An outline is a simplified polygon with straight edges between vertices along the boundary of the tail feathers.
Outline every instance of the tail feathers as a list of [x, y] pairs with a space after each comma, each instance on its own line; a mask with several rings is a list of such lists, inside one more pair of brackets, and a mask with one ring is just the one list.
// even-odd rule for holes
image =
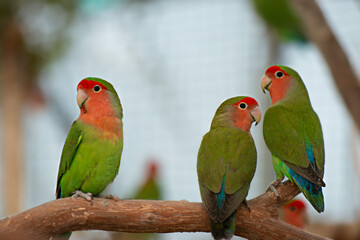
[[[315, 190], [315, 184], [314, 184], [310, 182], [308, 184], [309, 187], [307, 188], [303, 188], [299, 187], [301, 191], [315, 209], [318, 213], [324, 212], [324, 200], [323, 196], [322, 189], [320, 186], [319, 190]], [[309, 189], [311, 190], [308, 190]]]
[[232, 238], [235, 232], [235, 224], [236, 210], [232, 215], [224, 221], [222, 222], [215, 222], [211, 221], [211, 233], [215, 240], [228, 239]]
[[317, 185], [311, 182], [294, 172], [291, 173], [291, 174], [297, 185], [301, 191], [315, 209], [318, 213], [324, 212], [324, 199], [321, 185]]

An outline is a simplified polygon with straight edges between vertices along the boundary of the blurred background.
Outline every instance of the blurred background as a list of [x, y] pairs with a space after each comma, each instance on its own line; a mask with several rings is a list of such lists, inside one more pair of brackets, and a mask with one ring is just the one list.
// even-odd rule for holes
[[[115, 180], [105, 191], [121, 198], [132, 198], [144, 182], [150, 165], [156, 164], [157, 180], [161, 192], [159, 199], [201, 201], [198, 187], [196, 169], [197, 153], [202, 137], [209, 129], [212, 118], [217, 108], [225, 99], [240, 95], [248, 95], [257, 99], [263, 115], [270, 104], [270, 97], [261, 92], [260, 79], [267, 67], [273, 64], [285, 64], [297, 70], [307, 86], [313, 107], [320, 117], [324, 134], [326, 155], [325, 182], [325, 213], [319, 214], [308, 204], [310, 225], [319, 225], [332, 228], [339, 225], [350, 226], [360, 221], [360, 140], [358, 130], [335, 84], [328, 67], [317, 48], [301, 34], [294, 34], [274, 28], [270, 20], [261, 16], [261, 1], [255, 0], [170, 1], [162, 0], [56, 0], [10, 1], [0, 0], [0, 7], [0, 120], [0, 177], [0, 217], [28, 209], [55, 199], [56, 180], [61, 151], [71, 123], [79, 116], [79, 110], [76, 103], [76, 87], [79, 81], [86, 77], [99, 77], [110, 81], [117, 90], [124, 109], [124, 147], [119, 174]], [[347, 55], [358, 76], [360, 72], [360, 0], [317, 0], [327, 21]], [[275, 177], [270, 155], [262, 139], [262, 123], [251, 129], [258, 152], [257, 170], [247, 199], [253, 198], [264, 192]], [[156, 235], [155, 239], [212, 239], [208, 233], [175, 233]], [[83, 232], [73, 234], [72, 239], [121, 239], [120, 235], [97, 231], [89, 233]], [[299, 19], [294, 18], [295, 26], [300, 25]], [[279, 11], [280, 7], [268, 11]]]

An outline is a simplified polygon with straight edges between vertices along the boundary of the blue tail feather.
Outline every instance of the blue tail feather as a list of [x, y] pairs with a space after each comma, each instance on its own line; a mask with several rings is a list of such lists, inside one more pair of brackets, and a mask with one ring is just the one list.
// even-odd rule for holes
[[309, 160], [312, 167], [315, 168], [315, 159], [313, 153], [313, 148], [311, 144], [306, 142], [305, 143], [305, 149], [307, 154], [308, 160]]
[[[234, 235], [235, 229], [235, 224], [236, 210], [235, 212], [222, 222], [211, 222], [211, 233], [215, 240], [222, 239], [229, 239]], [[225, 175], [224, 175], [219, 193], [216, 194], [217, 198], [217, 208], [219, 214], [221, 210], [225, 201]]]
[[302, 177], [294, 171], [293, 170], [289, 168], [289, 172], [291, 176], [301, 191], [309, 201], [312, 205], [319, 213], [324, 211], [324, 202], [323, 198], [322, 187], [315, 184]]
[[217, 208], [220, 213], [220, 211], [224, 203], [225, 199], [225, 175], [224, 175], [219, 193], [216, 194], [217, 198]]

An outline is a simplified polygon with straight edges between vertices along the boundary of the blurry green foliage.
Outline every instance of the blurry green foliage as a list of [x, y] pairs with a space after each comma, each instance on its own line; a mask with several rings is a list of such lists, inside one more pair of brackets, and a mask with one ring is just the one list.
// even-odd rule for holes
[[300, 20], [296, 12], [291, 5], [290, 0], [252, 0], [255, 9], [258, 14], [270, 28], [274, 30], [282, 41], [293, 41], [306, 42], [307, 40], [302, 28]]
[[[44, 66], [61, 55], [63, 53], [68, 42], [68, 38], [66, 32], [73, 20], [79, 7], [79, 1], [69, 0], [0, 0], [0, 61], [4, 61], [4, 53], [21, 55], [23, 63], [21, 67], [26, 77], [26, 81], [34, 83], [36, 81], [40, 71]], [[9, 40], [9, 35], [16, 39], [17, 44], [8, 44], [15, 40]]]

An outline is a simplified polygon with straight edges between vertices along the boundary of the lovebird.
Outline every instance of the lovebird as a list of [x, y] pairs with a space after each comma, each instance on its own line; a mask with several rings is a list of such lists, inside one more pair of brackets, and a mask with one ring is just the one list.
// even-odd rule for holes
[[160, 185], [158, 180], [159, 170], [159, 163], [154, 160], [148, 162], [146, 168], [146, 176], [144, 180], [145, 180], [134, 195], [133, 198], [136, 199], [158, 200], [162, 200], [162, 193]]
[[307, 227], [309, 221], [309, 217], [307, 213], [307, 211], [306, 204], [301, 200], [291, 200], [279, 209], [279, 216], [281, 220], [289, 224], [299, 228], [304, 229]]
[[265, 23], [275, 31], [280, 38], [282, 40], [286, 42], [292, 41], [303, 42], [303, 43], [307, 42], [307, 39], [302, 28], [300, 19], [297, 14], [293, 9], [289, 0], [253, 0], [254, 7], [259, 16], [263, 19]]
[[202, 201], [211, 221], [211, 232], [214, 239], [230, 239], [233, 235], [235, 231], [235, 219], [237, 210], [242, 202], [247, 206], [246, 199], [256, 167], [257, 158], [257, 154], [254, 142], [250, 132], [250, 128], [253, 122], [259, 123], [261, 116], [260, 110], [257, 101], [250, 97], [241, 96], [228, 99], [223, 102], [217, 110], [211, 124], [210, 131], [204, 135], [198, 152], [197, 165], [197, 170], [199, 185]]
[[289, 67], [278, 65], [274, 65], [267, 69], [261, 80], [261, 88], [263, 91], [268, 90], [271, 97], [271, 107], [265, 112], [263, 127], [263, 134], [265, 142], [272, 155], [272, 161], [276, 176], [276, 180], [269, 186], [277, 196], [276, 186], [283, 180], [284, 176], [297, 185], [306, 198], [319, 213], [324, 212], [324, 200], [322, 190], [325, 185], [323, 180], [325, 159], [324, 158], [324, 144], [323, 135], [319, 118], [312, 108], [307, 90], [303, 82], [298, 73]]
[[80, 109], [80, 116], [72, 125], [67, 137], [62, 151], [57, 181], [56, 194], [56, 198], [68, 197], [74, 195], [83, 197], [88, 200], [92, 200], [92, 195], [97, 195], [103, 191], [108, 184], [112, 182], [118, 173], [123, 146], [123, 121], [122, 123], [123, 112], [120, 100], [113, 86], [108, 82], [102, 79], [89, 77], [82, 80], [77, 87], [77, 103]]

